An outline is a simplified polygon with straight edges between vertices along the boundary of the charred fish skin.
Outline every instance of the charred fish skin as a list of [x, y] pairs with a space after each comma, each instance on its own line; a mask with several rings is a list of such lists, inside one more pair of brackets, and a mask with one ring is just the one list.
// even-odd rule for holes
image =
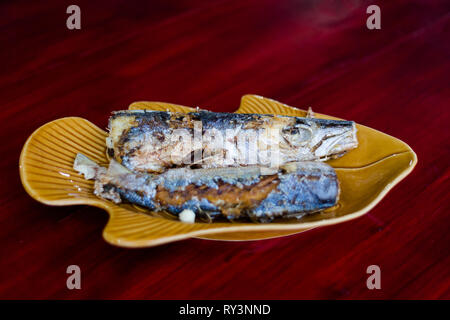
[[[117, 111], [111, 117], [109, 123], [110, 134], [107, 140], [108, 153], [116, 160], [131, 170], [147, 172], [163, 172], [169, 168], [181, 165], [174, 162], [171, 156], [184, 144], [173, 140], [175, 130], [184, 129], [189, 133], [191, 140], [194, 140], [194, 122], [201, 122], [202, 135], [209, 131], [216, 130], [223, 138], [231, 131], [231, 140], [236, 141], [242, 136], [265, 130], [274, 130], [280, 134], [276, 141], [266, 140], [264, 148], [269, 148], [276, 143], [280, 154], [280, 165], [290, 162], [307, 161], [323, 161], [341, 156], [348, 151], [357, 147], [356, 127], [353, 121], [319, 119], [263, 114], [250, 114], [220, 113], [204, 111], [185, 113], [157, 111], [136, 110], [132, 111]], [[262, 163], [249, 163], [247, 158], [234, 159], [231, 164], [218, 163], [213, 159], [204, 159], [197, 165], [203, 168], [209, 168], [225, 166], [243, 166]], [[224, 151], [205, 144], [200, 147], [203, 155]], [[233, 142], [233, 146], [241, 154], [248, 153], [247, 146]], [[259, 152], [262, 145], [258, 144]]]
[[298, 218], [308, 213], [318, 212], [336, 205], [339, 197], [339, 186], [335, 171], [331, 166], [318, 162], [304, 162], [297, 166], [295, 174], [279, 175], [281, 181], [276, 191], [271, 193], [255, 208], [249, 213], [257, 218], [261, 217], [266, 218], [269, 212], [272, 218], [278, 216], [289, 216], [293, 214]]
[[99, 173], [95, 177], [95, 195], [116, 202], [129, 202], [156, 211], [164, 210], [177, 215], [184, 210], [192, 210], [198, 217], [205, 216], [212, 220], [220, 216], [226, 217], [230, 220], [245, 218], [261, 222], [269, 222], [278, 217], [294, 217], [299, 218], [307, 214], [317, 212], [336, 205], [339, 197], [339, 186], [336, 174], [333, 168], [323, 162], [305, 162], [291, 163], [276, 170], [268, 170], [259, 166], [205, 169], [175, 168], [158, 175], [132, 172], [125, 168], [112, 159], [109, 168], [104, 170], [97, 168], [93, 171]]

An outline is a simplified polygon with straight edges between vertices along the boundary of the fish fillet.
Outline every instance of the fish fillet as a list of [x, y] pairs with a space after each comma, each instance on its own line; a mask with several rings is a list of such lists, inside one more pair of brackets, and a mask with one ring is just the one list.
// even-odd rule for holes
[[199, 168], [236, 167], [253, 165], [274, 166], [283, 165], [290, 162], [307, 161], [323, 161], [341, 156], [348, 151], [357, 147], [356, 127], [354, 121], [343, 121], [273, 115], [221, 113], [202, 111], [187, 113], [135, 110], [114, 112], [109, 121], [109, 134], [107, 144], [109, 156], [130, 170], [144, 172], [163, 172], [170, 168], [192, 165]]
[[336, 205], [339, 197], [339, 185], [334, 169], [325, 163], [309, 161], [290, 163], [276, 169], [258, 166], [197, 169], [185, 168], [172, 168], [161, 174], [153, 174], [131, 171], [112, 159], [108, 168], [101, 167], [82, 154], [78, 154], [74, 163], [74, 169], [84, 174], [86, 178], [95, 179], [95, 194], [100, 197], [117, 203], [128, 202], [156, 211], [165, 211], [177, 215], [186, 210], [192, 210], [197, 217], [206, 217], [213, 220], [219, 217], [224, 217], [230, 220], [245, 218], [261, 222], [269, 222], [278, 217], [294, 217], [299, 218], [307, 214], [317, 212]]

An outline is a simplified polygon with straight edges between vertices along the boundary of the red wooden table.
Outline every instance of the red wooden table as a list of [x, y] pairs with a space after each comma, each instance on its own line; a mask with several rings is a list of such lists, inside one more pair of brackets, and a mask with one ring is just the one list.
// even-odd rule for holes
[[[67, 30], [66, 25], [68, 1], [11, 1], [0, 4], [0, 101], [1, 134], [2, 140], [0, 210], [0, 298], [130, 298], [159, 299], [250, 298], [285, 299], [310, 298], [450, 298], [449, 138], [450, 8], [448, 1], [376, 1], [381, 8], [381, 30], [368, 30], [366, 8], [372, 1], [288, 1], [266, 0], [188, 1], [98, 1], [76, 0], [81, 9], [81, 30]], [[81, 116], [105, 128], [110, 111], [126, 108], [134, 100], [164, 101], [222, 111], [232, 111], [237, 108], [241, 95], [255, 93], [299, 107], [312, 106], [315, 111], [353, 120], [399, 138], [415, 149], [419, 159], [416, 169], [367, 215], [353, 221], [278, 239], [248, 242], [221, 242], [194, 239], [142, 250], [128, 250], [111, 246], [102, 239], [102, 230], [107, 221], [107, 214], [99, 209], [84, 206], [48, 207], [31, 199], [21, 186], [18, 171], [19, 154], [27, 137], [43, 123], [65, 116]], [[72, 264], [80, 265], [82, 273], [82, 290], [68, 290], [66, 268]], [[381, 267], [381, 290], [368, 290], [366, 268], [373, 263]]]

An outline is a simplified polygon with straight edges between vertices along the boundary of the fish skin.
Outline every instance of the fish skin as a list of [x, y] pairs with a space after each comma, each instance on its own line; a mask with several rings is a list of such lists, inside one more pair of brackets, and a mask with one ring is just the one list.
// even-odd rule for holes
[[[94, 171], [99, 174], [95, 177], [95, 195], [118, 203], [126, 201], [154, 211], [166, 211], [176, 215], [186, 209], [192, 210], [198, 217], [206, 216], [212, 219], [223, 216], [231, 220], [245, 218], [260, 222], [269, 222], [278, 217], [294, 217], [299, 218], [307, 214], [317, 212], [336, 205], [339, 197], [339, 185], [336, 174], [333, 168], [323, 162], [303, 162], [291, 163], [273, 171], [268, 171], [260, 166], [202, 169], [179, 168], [171, 169], [161, 174], [136, 173], [127, 169], [112, 159], [108, 170], [100, 170], [98, 165]], [[252, 201], [242, 206], [242, 199], [235, 199], [235, 202], [223, 200], [227, 193], [220, 195], [220, 190], [225, 187], [245, 198], [245, 192], [252, 192], [251, 196], [259, 201]], [[187, 193], [179, 203], [161, 203], [159, 195], [165, 191], [172, 199], [177, 194]], [[265, 188], [260, 185], [269, 180]], [[211, 198], [211, 193], [219, 194]], [[78, 169], [83, 171], [79, 163]], [[258, 195], [259, 190], [264, 193]]]
[[[169, 168], [176, 166], [186, 166], [175, 162], [170, 157], [181, 144], [171, 140], [175, 129], [187, 129], [193, 142], [194, 137], [193, 130], [193, 121], [201, 121], [202, 127], [202, 134], [211, 129], [217, 130], [224, 138], [227, 130], [234, 130], [234, 141], [244, 134], [255, 130], [274, 129], [279, 135], [277, 142], [269, 139], [261, 150], [265, 150], [274, 144], [278, 144], [280, 155], [280, 165], [290, 162], [307, 161], [323, 161], [341, 156], [358, 145], [356, 134], [356, 126], [353, 121], [335, 120], [259, 114], [220, 113], [204, 111], [186, 113], [138, 110], [114, 112], [109, 121], [110, 134], [107, 139], [108, 153], [117, 161], [133, 171], [152, 172], [163, 172]], [[228, 166], [243, 166], [248, 165], [248, 158], [242, 159], [234, 158], [232, 163], [225, 164], [217, 162], [215, 157], [207, 158], [205, 154], [216, 154], [223, 151], [213, 147], [205, 143], [201, 151], [204, 157], [201, 162], [195, 164], [202, 168], [208, 168]], [[233, 142], [237, 147], [238, 152], [247, 154], [243, 147]], [[192, 157], [189, 153], [185, 157]], [[249, 163], [253, 164], [265, 164], [261, 163]]]

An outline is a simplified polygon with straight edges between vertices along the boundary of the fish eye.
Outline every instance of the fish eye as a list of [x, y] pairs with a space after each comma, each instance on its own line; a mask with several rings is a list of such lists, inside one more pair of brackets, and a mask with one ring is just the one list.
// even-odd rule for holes
[[312, 131], [309, 127], [297, 125], [289, 130], [289, 132], [283, 132], [283, 138], [288, 141], [291, 145], [296, 146], [302, 146], [306, 144], [311, 140], [313, 135]]

